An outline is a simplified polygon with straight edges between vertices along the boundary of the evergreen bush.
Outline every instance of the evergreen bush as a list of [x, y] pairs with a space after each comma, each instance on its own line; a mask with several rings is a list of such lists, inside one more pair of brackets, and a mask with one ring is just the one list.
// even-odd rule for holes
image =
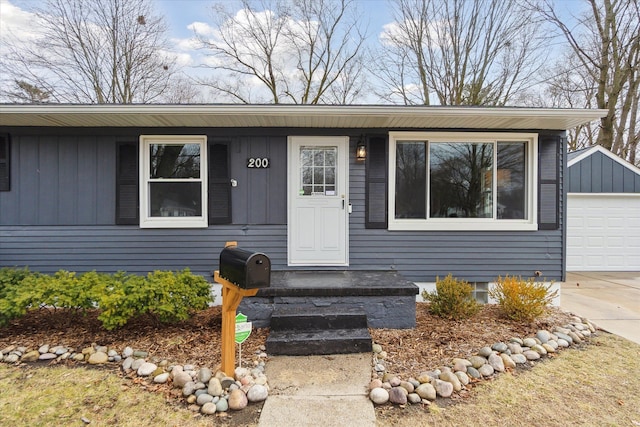
[[478, 312], [480, 308], [479, 303], [473, 298], [473, 288], [468, 282], [454, 278], [450, 274], [443, 279], [436, 277], [436, 292], [431, 292], [423, 291], [422, 296], [424, 300], [430, 302], [429, 311], [433, 314], [444, 318], [456, 320], [467, 318], [472, 316]]
[[120, 272], [113, 274], [102, 274], [94, 271], [81, 274], [61, 270], [52, 275], [47, 275], [30, 272], [26, 269], [2, 268], [0, 272], [0, 326], [6, 325], [9, 321], [25, 314], [27, 310], [42, 307], [80, 311], [96, 308], [100, 309], [99, 319], [105, 329], [111, 330], [124, 325], [134, 317], [147, 314], [152, 316], [160, 322], [174, 322], [188, 319], [194, 311], [207, 308], [214, 300], [209, 283], [201, 276], [192, 274], [188, 268], [178, 272], [156, 271], [144, 277]]
[[11, 320], [25, 314], [27, 309], [26, 303], [19, 303], [22, 298], [23, 289], [22, 284], [25, 278], [37, 274], [31, 272], [26, 268], [21, 269], [4, 267], [0, 269], [0, 326], [4, 326]]

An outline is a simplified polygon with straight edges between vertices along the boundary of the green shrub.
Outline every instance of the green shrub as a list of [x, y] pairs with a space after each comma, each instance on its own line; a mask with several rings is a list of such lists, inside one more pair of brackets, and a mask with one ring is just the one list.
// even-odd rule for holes
[[473, 288], [468, 282], [454, 278], [449, 274], [445, 279], [436, 278], [436, 292], [431, 292], [423, 291], [421, 295], [425, 301], [430, 301], [429, 309], [431, 313], [444, 318], [456, 320], [471, 317], [481, 308], [473, 296]]
[[61, 270], [52, 275], [44, 275], [32, 276], [23, 281], [23, 287], [31, 293], [32, 299], [37, 300], [38, 305], [47, 307], [84, 311], [96, 307], [96, 289], [103, 276], [93, 271], [79, 275], [74, 272]]
[[0, 269], [0, 326], [4, 326], [12, 319], [22, 316], [26, 311], [30, 301], [21, 302], [24, 298], [24, 294], [23, 281], [28, 277], [37, 276], [37, 273], [32, 273], [26, 268], [21, 269], [4, 267]]
[[102, 311], [98, 318], [106, 329], [110, 330], [125, 324], [131, 319], [140, 315], [149, 314], [161, 322], [174, 322], [188, 319], [193, 311], [205, 309], [213, 301], [210, 285], [202, 276], [192, 274], [188, 269], [179, 272], [157, 271], [148, 274], [145, 278], [138, 276], [121, 273], [114, 275], [111, 282], [101, 294], [99, 305]]
[[207, 308], [211, 298], [211, 287], [201, 276], [194, 275], [187, 269], [180, 272], [156, 271], [147, 275], [146, 283], [149, 299], [149, 312], [155, 316], [162, 322], [173, 322], [187, 319], [192, 311]]
[[496, 280], [496, 285], [493, 289], [489, 291], [489, 296], [497, 301], [504, 316], [510, 319], [518, 321], [531, 321], [544, 314], [548, 306], [557, 295], [557, 291], [550, 292], [550, 285], [545, 287], [544, 283], [538, 282], [531, 278], [525, 280], [520, 277], [508, 276], [500, 277]]
[[9, 321], [25, 314], [27, 310], [42, 307], [82, 311], [98, 307], [101, 311], [98, 317], [105, 329], [111, 330], [124, 325], [133, 318], [145, 314], [149, 314], [161, 322], [172, 322], [186, 320], [196, 310], [206, 309], [213, 300], [210, 285], [202, 276], [192, 274], [188, 269], [177, 272], [157, 271], [150, 273], [145, 277], [119, 272], [113, 275], [90, 272], [82, 274], [61, 270], [52, 275], [43, 275], [25, 270], [2, 268], [0, 272], [0, 326], [6, 325]]
[[148, 303], [145, 293], [144, 278], [140, 276], [119, 272], [111, 276], [106, 277], [99, 285], [98, 307], [102, 310], [98, 317], [105, 329], [111, 330], [124, 325], [131, 319], [147, 312]]
[[30, 272], [27, 268], [17, 269], [19, 268], [12, 268], [4, 267], [0, 269], [0, 298], [4, 298], [14, 288], [26, 277], [35, 273]]

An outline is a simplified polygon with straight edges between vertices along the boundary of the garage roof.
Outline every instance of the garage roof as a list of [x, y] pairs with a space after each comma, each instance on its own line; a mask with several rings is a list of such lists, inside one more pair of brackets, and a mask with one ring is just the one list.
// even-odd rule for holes
[[425, 128], [566, 130], [598, 119], [606, 115], [607, 110], [589, 109], [557, 109], [498, 107], [468, 107], [373, 105], [246, 105], [198, 104], [180, 105], [134, 104], [122, 105], [104, 104], [81, 105], [47, 104], [43, 105], [1, 104], [0, 109], [0, 126], [23, 127], [251, 127], [340, 128], [385, 128], [402, 129]]
[[568, 154], [567, 190], [571, 193], [633, 193], [640, 196], [640, 169], [601, 146], [595, 145]]

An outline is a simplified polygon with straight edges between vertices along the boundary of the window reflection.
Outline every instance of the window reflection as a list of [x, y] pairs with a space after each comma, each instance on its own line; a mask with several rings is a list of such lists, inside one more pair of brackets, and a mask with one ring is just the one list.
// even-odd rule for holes
[[525, 163], [526, 159], [525, 152], [526, 143], [498, 143], [497, 162], [497, 216], [501, 219], [524, 219], [526, 210], [525, 174], [526, 170]]
[[200, 182], [153, 182], [149, 184], [150, 206], [150, 216], [155, 217], [183, 217], [198, 216], [202, 215], [201, 190], [201, 186]]
[[150, 144], [150, 179], [161, 178], [167, 179], [174, 178], [200, 178], [200, 144]]
[[439, 133], [434, 133], [434, 140], [428, 140], [428, 134], [420, 135], [416, 133], [405, 140], [394, 139], [391, 146], [395, 156], [392, 172], [395, 176], [394, 191], [394, 225], [403, 230], [412, 224], [425, 229], [435, 229], [435, 224], [461, 223], [464, 227], [485, 222], [492, 225], [491, 220], [516, 220], [512, 224], [519, 224], [528, 219], [535, 202], [532, 198], [531, 163], [530, 153], [535, 151], [535, 140], [526, 138], [520, 139], [511, 135], [481, 135], [476, 138], [462, 134], [451, 135], [450, 139]]
[[149, 217], [196, 217], [202, 215], [202, 186], [200, 181], [190, 182], [191, 180], [200, 178], [200, 144], [187, 143], [187, 144], [149, 144], [150, 155], [149, 207]]
[[493, 189], [492, 185], [493, 167], [493, 143], [459, 143], [430, 143], [430, 217], [439, 218], [449, 217], [484, 218], [493, 217]]
[[396, 177], [395, 214], [396, 218], [426, 218], [426, 142], [398, 142], [396, 145]]

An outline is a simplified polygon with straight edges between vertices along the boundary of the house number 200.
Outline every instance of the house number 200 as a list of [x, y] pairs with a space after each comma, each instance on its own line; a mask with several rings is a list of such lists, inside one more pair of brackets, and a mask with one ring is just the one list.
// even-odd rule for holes
[[269, 158], [248, 158], [247, 163], [247, 168], [268, 168], [270, 163]]

